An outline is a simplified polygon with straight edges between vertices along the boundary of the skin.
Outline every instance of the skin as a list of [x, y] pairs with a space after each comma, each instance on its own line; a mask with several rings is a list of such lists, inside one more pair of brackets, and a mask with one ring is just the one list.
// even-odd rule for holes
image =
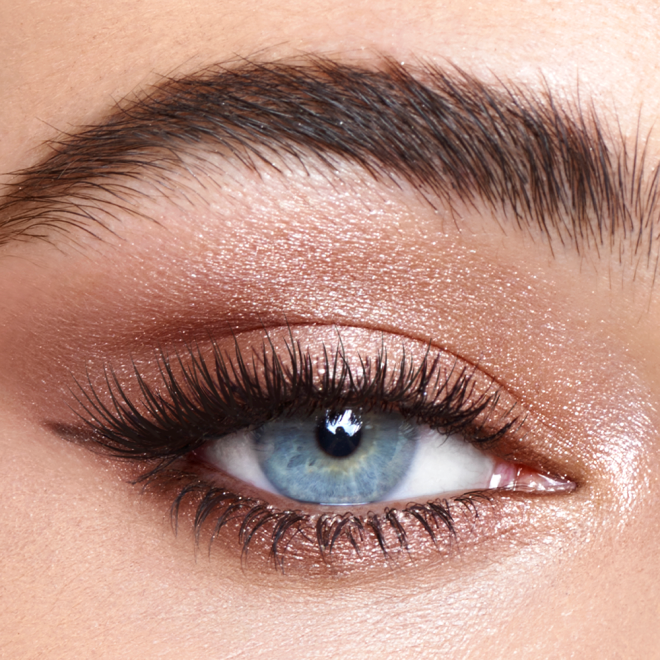
[[[184, 217], [167, 202], [155, 209], [166, 228], [121, 219], [102, 243], [81, 235], [76, 243], [10, 246], [0, 260], [0, 452], [3, 477], [0, 483], [0, 654], [13, 658], [359, 658], [660, 657], [660, 512], [660, 300], [652, 271], [629, 256], [550, 250], [542, 238], [504, 231], [499, 223], [464, 209], [459, 227], [406, 189], [367, 181], [348, 166], [332, 181], [301, 176], [263, 181], [240, 171], [220, 196], [214, 212]], [[241, 568], [238, 548], [228, 543], [196, 553], [187, 517], [176, 537], [170, 528], [167, 499], [129, 485], [130, 470], [59, 437], [46, 422], [72, 423], [70, 383], [106, 363], [128, 370], [131, 356], [149, 366], [155, 345], [179, 345], [199, 329], [220, 335], [227, 318], [243, 333], [255, 332], [255, 310], [274, 328], [295, 317], [299, 336], [323, 340], [315, 324], [358, 329], [346, 333], [357, 352], [387, 332], [421, 349], [430, 337], [439, 347], [495, 377], [529, 414], [529, 437], [513, 459], [540, 455], [540, 466], [567, 475], [579, 485], [574, 494], [547, 498], [512, 497], [462, 536], [459, 550], [439, 554], [424, 546], [394, 567], [370, 552], [357, 567], [345, 562], [338, 571], [301, 570], [282, 575], [261, 562]], [[604, 117], [617, 116], [623, 135], [648, 134], [649, 162], [660, 159], [658, 44], [660, 26], [652, 2], [495, 2], [468, 5], [462, 2], [183, 2], [179, 0], [104, 3], [52, 1], [2, 4], [0, 27], [0, 145], [0, 171], [11, 172], [37, 163], [47, 152], [44, 141], [104, 116], [115, 101], [157, 82], [162, 74], [182, 74], [237, 57], [290, 58], [313, 51], [351, 62], [370, 62], [381, 52], [401, 61], [451, 62], [489, 81], [501, 78], [540, 87], [543, 79], [560, 98], [591, 97]]]

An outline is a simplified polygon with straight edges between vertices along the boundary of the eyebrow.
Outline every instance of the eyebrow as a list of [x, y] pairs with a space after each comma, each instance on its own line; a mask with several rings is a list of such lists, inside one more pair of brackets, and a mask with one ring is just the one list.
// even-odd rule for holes
[[81, 229], [94, 234], [122, 211], [140, 216], [140, 192], [135, 182], [149, 182], [169, 197], [180, 193], [176, 175], [208, 173], [208, 154], [219, 155], [257, 171], [263, 166], [281, 170], [282, 159], [293, 158], [304, 165], [312, 158], [334, 170], [340, 160], [357, 164], [377, 180], [406, 181], [434, 205], [484, 207], [513, 224], [583, 253], [586, 249], [619, 248], [625, 244], [652, 259], [660, 169], [653, 167], [648, 177], [646, 145], [637, 135], [631, 144], [601, 121], [593, 105], [554, 97], [547, 85], [539, 90], [503, 81], [488, 83], [453, 66], [419, 65], [410, 68], [384, 57], [371, 66], [353, 65], [311, 56], [297, 63], [244, 61], [215, 66], [185, 77], [164, 79], [149, 92], [121, 104], [96, 124], [50, 143], [51, 153], [35, 166], [20, 172], [0, 205], [0, 246], [14, 240], [53, 239], [53, 234]]

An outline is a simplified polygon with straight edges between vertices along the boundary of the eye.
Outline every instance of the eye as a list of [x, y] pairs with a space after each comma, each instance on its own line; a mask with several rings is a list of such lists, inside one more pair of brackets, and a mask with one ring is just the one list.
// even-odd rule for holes
[[254, 430], [234, 434], [211, 443], [204, 449], [203, 456], [210, 466], [265, 491], [304, 503], [343, 505], [357, 505], [380, 502], [405, 501], [426, 496], [444, 496], [494, 488], [546, 489], [562, 487], [562, 481], [543, 475], [522, 474], [520, 470], [479, 450], [457, 434], [448, 435], [405, 419], [397, 413], [364, 413], [359, 410], [344, 409], [306, 418], [286, 418], [268, 423]]
[[439, 349], [393, 343], [393, 339], [367, 342], [367, 351], [350, 354], [340, 337], [332, 349], [323, 342], [305, 346], [287, 329], [277, 342], [270, 333], [257, 350], [249, 339], [235, 337], [233, 351], [213, 343], [211, 348], [190, 347], [183, 353], [159, 354], [149, 370], [135, 368], [129, 379], [108, 368], [103, 387], [84, 385], [78, 398], [91, 439], [113, 455], [150, 466], [135, 481], [145, 485], [162, 484], [175, 489], [173, 514], [191, 505], [197, 539], [210, 526], [210, 541], [234, 529], [243, 553], [261, 541], [281, 566], [283, 553], [326, 553], [342, 541], [359, 554], [371, 542], [387, 554], [392, 541], [408, 549], [408, 527], [427, 534], [435, 545], [441, 533], [457, 533], [451, 501], [458, 502], [464, 515], [478, 515], [478, 502], [487, 501], [498, 491], [563, 493], [575, 489], [572, 481], [498, 456], [503, 443], [520, 444], [522, 423], [516, 402], [488, 376]]

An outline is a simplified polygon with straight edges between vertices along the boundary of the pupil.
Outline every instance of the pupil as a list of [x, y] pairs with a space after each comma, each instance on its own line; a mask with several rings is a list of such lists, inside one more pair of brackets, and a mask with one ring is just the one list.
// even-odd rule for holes
[[358, 447], [361, 441], [362, 433], [362, 420], [349, 409], [338, 415], [329, 413], [318, 424], [316, 430], [316, 436], [318, 444], [325, 453], [334, 458], [343, 458], [351, 455]]

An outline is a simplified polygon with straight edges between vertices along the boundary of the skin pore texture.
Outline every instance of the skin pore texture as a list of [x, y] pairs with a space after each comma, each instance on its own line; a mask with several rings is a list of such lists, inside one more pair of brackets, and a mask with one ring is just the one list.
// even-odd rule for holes
[[[0, 466], [0, 657], [15, 658], [644, 658], [660, 658], [660, 513], [660, 313], [655, 172], [659, 157], [658, 11], [652, 2], [491, 2], [159, 1], [100, 3], [44, 1], [0, 3], [0, 172], [11, 173], [52, 162], [49, 141], [104, 123], [119, 103], [128, 113], [167, 88], [166, 78], [221, 76], [223, 71], [301, 72], [318, 82], [320, 70], [382, 73], [407, 75], [438, 93], [433, 71], [481, 84], [495, 99], [494, 108], [538, 110], [573, 130], [573, 160], [557, 158], [529, 184], [540, 150], [517, 148], [520, 168], [500, 177], [496, 201], [452, 192], [467, 187], [470, 171], [453, 168], [453, 180], [432, 155], [443, 150], [433, 141], [425, 179], [410, 149], [364, 162], [337, 149], [328, 156], [329, 134], [305, 151], [296, 121], [277, 149], [263, 139], [278, 115], [263, 112], [294, 97], [267, 87], [240, 97], [250, 111], [260, 102], [247, 142], [175, 144], [130, 148], [109, 140], [87, 159], [64, 152], [53, 170], [3, 176], [0, 204]], [[384, 347], [395, 362], [403, 351], [418, 363], [428, 354], [475, 374], [475, 392], [496, 388], [502, 393], [491, 421], [511, 415], [519, 421], [501, 445], [485, 448], [499, 458], [576, 484], [572, 493], [500, 493], [456, 514], [454, 536], [440, 527], [434, 542], [418, 524], [409, 533], [409, 552], [393, 546], [386, 558], [372, 532], [358, 555], [345, 535], [328, 561], [306, 540], [277, 570], [269, 556], [268, 527], [261, 528], [246, 560], [231, 523], [211, 546], [208, 526], [194, 539], [195, 498], [183, 502], [175, 535], [169, 512], [178, 492], [171, 480], [132, 484], [156, 459], [120, 461], [102, 452], [78, 415], [84, 392], [111, 406], [109, 372], [131, 400], [141, 401], [137, 374], [152, 388], [162, 387], [161, 359], [185, 365], [192, 345], [209, 361], [214, 345], [227, 356], [250, 355], [270, 341], [279, 356], [295, 341], [323, 369], [323, 348], [343, 352], [352, 368]], [[542, 218], [551, 221], [549, 172], [559, 173], [554, 191], [571, 190], [558, 215], [572, 231], [544, 231]], [[590, 153], [603, 154], [610, 187], [595, 175], [579, 187]], [[328, 107], [309, 103], [311, 127], [332, 116]], [[475, 106], [465, 111], [489, 135], [496, 129]], [[252, 497], [251, 488], [210, 476], [211, 482]], [[80, 171], [87, 187], [66, 189]], [[176, 165], [173, 172], [148, 168], [155, 162]], [[146, 120], [135, 134], [139, 142], [149, 133]], [[403, 94], [404, 117], [415, 115]], [[203, 470], [187, 455], [186, 469]]]

